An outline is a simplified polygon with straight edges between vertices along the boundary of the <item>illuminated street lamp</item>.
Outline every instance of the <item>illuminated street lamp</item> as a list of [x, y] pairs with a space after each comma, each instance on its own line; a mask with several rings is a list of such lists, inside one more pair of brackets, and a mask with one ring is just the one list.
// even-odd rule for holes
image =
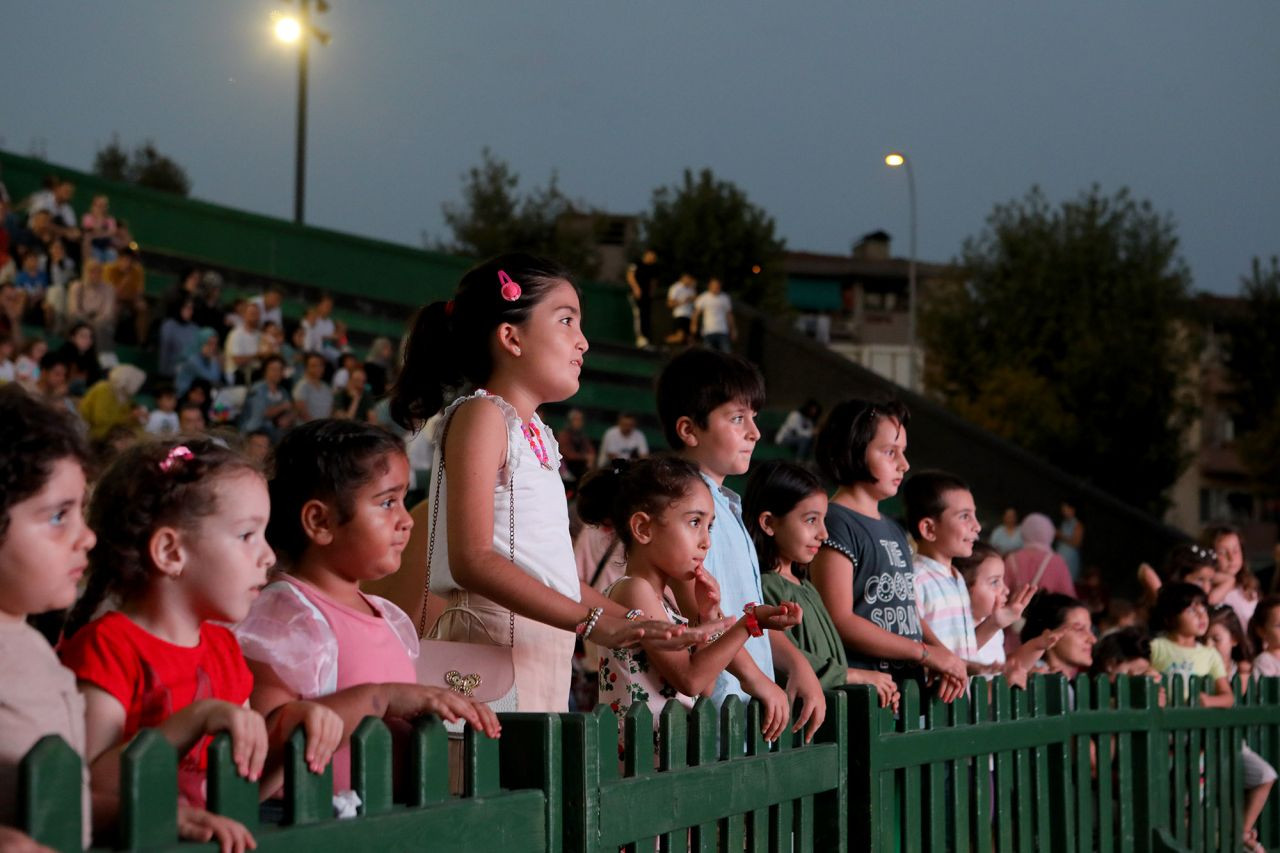
[[884, 157], [885, 164], [891, 168], [905, 167], [908, 184], [909, 198], [909, 260], [908, 283], [908, 344], [909, 348], [908, 387], [913, 391], [917, 390], [916, 383], [916, 341], [917, 295], [916, 261], [917, 247], [917, 213], [916, 194], [911, 161], [899, 152], [892, 152]]
[[[323, 45], [327, 45], [331, 40], [330, 34], [313, 25], [309, 17], [310, 0], [298, 0], [298, 14], [276, 14], [273, 30], [276, 38], [283, 43], [298, 46], [298, 85], [295, 178], [294, 221], [301, 225], [304, 216], [308, 64], [309, 42], [313, 37]], [[326, 0], [316, 0], [315, 11], [322, 14], [330, 10]]]

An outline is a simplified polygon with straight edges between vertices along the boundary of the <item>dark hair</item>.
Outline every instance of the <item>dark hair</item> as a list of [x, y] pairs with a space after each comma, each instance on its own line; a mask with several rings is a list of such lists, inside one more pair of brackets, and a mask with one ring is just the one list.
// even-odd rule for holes
[[798, 503], [816, 492], [825, 493], [819, 480], [812, 472], [794, 463], [782, 461], [771, 461], [758, 466], [749, 479], [743, 499], [743, 513], [745, 525], [755, 546], [761, 572], [774, 572], [779, 556], [776, 540], [759, 526], [759, 516], [766, 512], [778, 518], [792, 511]]
[[1248, 628], [1249, 639], [1255, 644], [1257, 653], [1266, 650], [1264, 635], [1266, 622], [1271, 612], [1280, 607], [1280, 595], [1273, 594], [1265, 597], [1257, 604], [1253, 614], [1249, 621]]
[[819, 430], [815, 443], [815, 459], [821, 470], [838, 485], [845, 486], [874, 480], [866, 463], [867, 448], [874, 438], [880, 421], [885, 418], [895, 420], [905, 429], [908, 425], [911, 416], [905, 404], [897, 399], [880, 402], [853, 399], [839, 403], [830, 411]]
[[954, 557], [951, 563], [963, 576], [967, 586], [973, 586], [978, 568], [987, 560], [993, 558], [999, 559], [1003, 564], [1003, 557], [997, 549], [987, 542], [979, 541], [974, 543], [972, 554], [968, 557]]
[[1088, 609], [1081, 601], [1065, 594], [1041, 591], [1034, 596], [1024, 612], [1025, 622], [1020, 634], [1020, 641], [1025, 643], [1049, 630], [1055, 630], [1064, 624], [1069, 612], [1078, 608]]
[[272, 353], [263, 358], [261, 366], [262, 372], [265, 376], [266, 368], [273, 363], [279, 363], [283, 368], [286, 364], [285, 360], [279, 353]]
[[1150, 642], [1146, 635], [1138, 628], [1130, 626], [1110, 633], [1099, 639], [1093, 650], [1093, 662], [1091, 670], [1093, 674], [1106, 674], [1108, 665], [1120, 664], [1137, 659], [1150, 660]]
[[1215, 561], [1219, 540], [1230, 535], [1236, 536], [1241, 548], [1242, 563], [1241, 568], [1236, 578], [1236, 583], [1243, 591], [1251, 593], [1251, 598], [1256, 598], [1260, 588], [1260, 583], [1249, 567], [1247, 557], [1243, 551], [1244, 538], [1240, 529], [1234, 525], [1223, 523], [1218, 523], [1204, 528], [1200, 542], [1202, 546], [1211, 549], [1215, 552]]
[[578, 490], [577, 511], [583, 522], [594, 525], [609, 524], [626, 548], [631, 545], [630, 517], [638, 511], [656, 515], [674, 502], [689, 494], [694, 483], [703, 483], [696, 465], [678, 457], [660, 455], [632, 461], [616, 460], [608, 467], [590, 473], [583, 480]]
[[925, 519], [939, 520], [946, 508], [945, 495], [953, 491], [970, 491], [968, 484], [956, 475], [940, 470], [928, 470], [914, 475], [904, 483], [902, 496], [906, 512], [908, 530], [914, 538], [919, 538], [919, 523]]
[[[489, 381], [493, 368], [491, 341], [493, 331], [504, 323], [519, 325], [527, 320], [533, 308], [556, 286], [565, 281], [573, 283], [569, 271], [552, 261], [519, 252], [494, 257], [468, 270], [461, 278], [452, 300], [429, 303], [417, 312], [404, 351], [402, 370], [390, 391], [390, 411], [394, 421], [407, 429], [413, 429], [442, 408], [445, 388], [459, 388], [466, 380], [477, 386]], [[520, 286], [520, 298], [508, 302], [503, 296], [498, 273], [504, 273]]]
[[89, 451], [76, 422], [68, 410], [50, 405], [27, 393], [21, 386], [14, 383], [0, 388], [0, 544], [5, 540], [9, 526], [11, 508], [37, 494], [49, 480], [58, 461], [69, 458], [87, 469], [89, 458]]
[[1167, 554], [1164, 567], [1165, 578], [1172, 580], [1180, 581], [1197, 571], [1207, 567], [1216, 570], [1216, 557], [1211, 549], [1192, 543], [1181, 543], [1173, 547]]
[[48, 350], [41, 358], [39, 362], [39, 366], [42, 373], [58, 365], [62, 365], [63, 367], [70, 368], [70, 361], [65, 354], [57, 350]]
[[281, 438], [269, 460], [269, 488], [272, 510], [267, 530], [268, 541], [282, 562], [295, 560], [302, 555], [310, 541], [301, 525], [301, 510], [308, 501], [317, 500], [333, 503], [337, 507], [339, 525], [353, 518], [355, 492], [388, 470], [388, 455], [406, 455], [404, 441], [382, 427], [351, 420], [319, 419], [294, 427]]
[[[170, 525], [189, 529], [218, 510], [218, 483], [223, 477], [258, 471], [250, 461], [207, 438], [189, 437], [180, 439], [140, 441], [120, 452], [97, 483], [89, 509], [89, 523], [98, 539], [90, 553], [87, 587], [69, 615], [66, 631], [68, 637], [85, 625], [110, 593], [126, 600], [145, 589], [154, 567], [148, 554], [151, 534], [159, 527]], [[183, 446], [191, 453], [189, 458], [174, 451]]]
[[153, 395], [157, 400], [161, 397], [166, 396], [171, 396], [175, 397], [175, 402], [178, 395], [175, 387], [170, 383], [165, 382], [156, 385], [153, 391]]
[[748, 361], [738, 356], [702, 348], [693, 348], [677, 355], [666, 364], [658, 377], [656, 389], [658, 415], [666, 438], [671, 448], [679, 450], [685, 447], [675, 427], [681, 417], [688, 417], [701, 429], [707, 429], [709, 416], [714, 409], [729, 402], [742, 402], [758, 413], [763, 408], [765, 400], [764, 380], [759, 370]]
[[1153, 634], [1172, 630], [1176, 624], [1180, 614], [1198, 602], [1208, 607], [1207, 595], [1198, 585], [1175, 581], [1162, 585], [1150, 614], [1150, 629]]
[[1232, 607], [1224, 604], [1212, 608], [1209, 615], [1209, 627], [1220, 625], [1226, 629], [1231, 638], [1233, 645], [1231, 656], [1232, 660], [1238, 663], [1243, 661], [1250, 660], [1254, 657], [1253, 646], [1240, 621], [1238, 616]]

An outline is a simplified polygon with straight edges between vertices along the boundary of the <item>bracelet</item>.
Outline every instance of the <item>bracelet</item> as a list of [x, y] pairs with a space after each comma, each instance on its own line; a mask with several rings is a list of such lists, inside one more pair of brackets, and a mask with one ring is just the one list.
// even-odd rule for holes
[[628, 621], [635, 621], [645, 616], [644, 610], [638, 609], [632, 609], [625, 614], [625, 619]]
[[756, 606], [755, 602], [750, 602], [743, 608], [745, 625], [751, 638], [763, 636], [763, 630], [760, 625], [754, 611]]
[[717, 631], [706, 637], [705, 644], [709, 645], [717, 641], [723, 636], [723, 632]]
[[582, 637], [584, 640], [588, 638], [595, 627], [598, 620], [604, 611], [602, 607], [595, 607], [590, 610], [587, 619], [575, 626], [575, 633]]
[[920, 642], [921, 654], [918, 663], [922, 663], [928, 659], [929, 655], [929, 651], [925, 643]]

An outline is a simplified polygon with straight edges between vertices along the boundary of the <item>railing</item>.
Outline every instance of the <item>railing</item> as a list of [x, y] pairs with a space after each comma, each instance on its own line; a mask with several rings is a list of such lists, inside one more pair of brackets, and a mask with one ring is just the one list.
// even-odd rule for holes
[[[462, 795], [450, 795], [448, 734], [434, 717], [416, 721], [408, 741], [402, 785], [393, 786], [391, 733], [381, 721], [366, 718], [353, 736], [352, 783], [363, 802], [357, 818], [332, 818], [332, 775], [308, 772], [300, 730], [287, 744], [283, 817], [261, 822], [256, 786], [236, 775], [226, 735], [214, 738], [208, 773], [209, 808], [247, 824], [263, 851], [386, 849], [449, 851], [763, 850], [826, 851], [900, 850], [1059, 851], [1239, 850], [1243, 803], [1240, 745], [1244, 738], [1272, 765], [1280, 761], [1280, 679], [1254, 684], [1230, 710], [1200, 708], [1184, 701], [1180, 679], [1168, 685], [1169, 702], [1160, 708], [1156, 687], [1147, 680], [1092, 681], [1033, 678], [1030, 690], [1010, 690], [999, 678], [949, 706], [932, 700], [923, 707], [914, 684], [905, 689], [899, 716], [879, 707], [869, 687], [828, 692], [828, 718], [810, 745], [791, 735], [769, 745], [760, 737], [760, 707], [730, 700], [719, 710], [703, 699], [690, 712], [672, 702], [659, 717], [656, 737], [648, 708], [633, 707], [619, 728], [612, 713], [503, 715], [503, 738], [494, 742], [468, 731], [460, 754]], [[123, 755], [118, 848], [191, 849], [176, 842], [176, 759], [172, 748], [155, 733], [143, 732]], [[24, 758], [19, 783], [20, 825], [44, 844], [63, 850], [79, 849], [81, 761], [64, 742], [49, 736]], [[1280, 808], [1271, 803], [1258, 823], [1264, 845], [1280, 841]]]

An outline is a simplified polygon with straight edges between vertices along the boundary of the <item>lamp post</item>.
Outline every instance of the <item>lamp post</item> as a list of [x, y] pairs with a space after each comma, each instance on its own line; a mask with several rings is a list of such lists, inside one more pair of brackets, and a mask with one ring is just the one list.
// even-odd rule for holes
[[908, 387], [913, 391], [918, 390], [916, 386], [916, 347], [917, 293], [916, 261], [917, 249], [917, 209], [915, 185], [911, 161], [899, 152], [893, 152], [885, 156], [885, 164], [891, 168], [904, 167], [907, 176], [909, 196], [909, 257], [908, 280]]
[[[301, 225], [304, 219], [305, 197], [307, 102], [308, 64], [309, 44], [312, 37], [327, 45], [331, 39], [330, 34], [314, 26], [310, 21], [309, 12], [310, 0], [298, 0], [299, 7], [297, 15], [277, 15], [274, 29], [277, 39], [287, 44], [298, 44], [298, 81], [296, 135], [294, 212], [294, 221]], [[316, 9], [318, 13], [328, 12], [329, 7], [325, 0], [317, 0]]]

